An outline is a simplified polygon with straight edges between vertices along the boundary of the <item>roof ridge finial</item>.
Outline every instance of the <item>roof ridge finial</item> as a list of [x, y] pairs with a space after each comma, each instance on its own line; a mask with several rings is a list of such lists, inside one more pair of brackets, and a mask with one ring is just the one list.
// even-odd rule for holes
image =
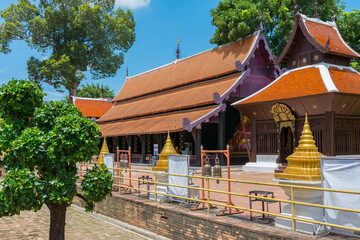
[[127, 65], [126, 74], [127, 79], [129, 76], [128, 71], [128, 67]]
[[334, 16], [332, 16], [333, 23], [334, 22], [336, 22], [337, 18], [337, 8], [338, 7], [334, 6]]
[[318, 0], [315, 0], [314, 14], [315, 18], [319, 18], [318, 9]]
[[296, 2], [296, 0], [293, 0], [294, 8], [295, 12], [298, 13], [299, 13], [299, 6]]
[[176, 58], [177, 59], [179, 59], [180, 49], [179, 50], [180, 40], [180, 28], [179, 30], [179, 34], [177, 43]]
[[325, 46], [328, 48], [330, 44], [330, 36], [329, 34], [328, 39]]
[[262, 13], [260, 10], [260, 32], [263, 32], [264, 31], [263, 26], [263, 22]]

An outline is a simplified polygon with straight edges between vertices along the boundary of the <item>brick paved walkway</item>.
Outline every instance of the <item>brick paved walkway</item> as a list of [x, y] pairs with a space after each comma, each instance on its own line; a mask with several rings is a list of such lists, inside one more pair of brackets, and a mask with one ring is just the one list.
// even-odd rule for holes
[[[146, 239], [146, 238], [135, 233], [113, 224], [94, 217], [93, 216], [68, 207], [66, 225], [66, 239], [68, 240], [75, 239], [73, 240], [85, 239], [89, 240], [104, 239]], [[0, 239], [8, 240], [19, 239], [23, 240], [32, 239], [40, 240], [44, 239], [48, 239], [49, 223], [49, 211], [45, 205], [40, 211], [36, 212], [31, 211], [21, 212], [21, 214], [10, 217], [6, 217], [0, 218]]]

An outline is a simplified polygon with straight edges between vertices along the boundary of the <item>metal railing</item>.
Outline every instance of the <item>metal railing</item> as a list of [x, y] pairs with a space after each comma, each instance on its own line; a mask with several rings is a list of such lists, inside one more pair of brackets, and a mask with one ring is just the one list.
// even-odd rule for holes
[[[127, 193], [129, 189], [137, 191], [141, 191], [154, 194], [155, 201], [157, 201], [158, 195], [166, 196], [180, 199], [189, 200], [194, 202], [206, 204], [207, 212], [210, 212], [210, 206], [217, 206], [245, 211], [254, 213], [263, 214], [288, 219], [292, 221], [292, 230], [296, 231], [296, 222], [298, 221], [349, 230], [359, 232], [360, 228], [351, 227], [330, 223], [303, 218], [295, 216], [295, 205], [299, 205], [318, 208], [336, 210], [356, 213], [360, 213], [360, 210], [311, 203], [298, 201], [294, 201], [294, 190], [299, 189], [303, 189], [316, 191], [342, 193], [360, 195], [360, 192], [354, 191], [330, 189], [325, 188], [301, 186], [297, 185], [260, 182], [210, 177], [187, 175], [163, 173], [153, 171], [143, 170], [126, 169], [117, 167], [115, 162], [115, 167], [108, 169], [113, 171], [113, 178], [118, 180], [112, 185], [122, 194]], [[211, 189], [210, 184], [211, 179], [230, 183], [238, 183], [285, 188], [290, 188], [290, 199], [288, 200], [276, 198], [265, 197], [247, 194]], [[271, 212], [267, 209], [269, 211], [264, 211], [218, 202], [220, 201], [211, 201], [210, 196], [211, 193], [218, 193], [233, 196], [252, 198], [268, 201], [286, 203], [291, 204], [291, 216]], [[157, 186], [159, 185], [184, 188], [202, 191], [204, 193], [208, 196], [205, 200], [174, 195], [157, 191]], [[206, 187], [196, 187], [171, 184], [158, 181], [158, 175], [166, 175], [199, 179], [206, 181]], [[149, 190], [137, 188], [124, 184], [120, 184], [121, 180], [126, 180], [154, 184], [154, 190]], [[154, 175], [154, 180], [152, 181], [122, 176], [123, 172], [132, 172], [152, 174]], [[87, 168], [91, 168], [94, 164], [78, 164], [79, 169], [78, 173], [80, 180], [86, 171]]]

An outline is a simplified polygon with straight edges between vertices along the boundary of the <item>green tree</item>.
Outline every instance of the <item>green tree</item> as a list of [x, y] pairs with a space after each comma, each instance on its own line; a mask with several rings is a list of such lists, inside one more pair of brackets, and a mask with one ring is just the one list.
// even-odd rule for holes
[[[77, 93], [77, 96], [81, 97], [92, 98], [100, 98], [101, 96], [101, 87], [99, 83], [93, 84], [95, 83], [89, 84], [87, 83], [80, 86]], [[110, 89], [111, 88], [107, 85], [106, 84], [103, 88], [104, 99], [105, 98], [114, 98], [114, 91]]]
[[[355, 9], [351, 12], [343, 12], [342, 17], [337, 22], [337, 24], [341, 33], [341, 34], [344, 39], [355, 51], [360, 52], [360, 30], [359, 32], [360, 26], [360, 10]], [[352, 60], [351, 65], [353, 68], [360, 72], [360, 61], [358, 60]]]
[[[279, 56], [284, 48], [291, 34], [295, 18], [295, 13], [293, 0], [284, 0], [280, 1], [270, 0], [224, 0], [219, 2], [218, 6], [209, 12], [212, 18], [212, 23], [216, 28], [215, 32], [209, 42], [221, 45], [233, 41], [251, 34], [259, 29], [260, 15], [260, 11], [262, 12], [264, 31], [269, 45], [275, 55]], [[337, 6], [338, 12], [338, 16], [340, 19], [345, 5], [338, 0], [318, 0], [318, 8], [319, 18], [325, 21], [330, 21], [334, 13], [334, 6]], [[300, 8], [300, 12], [311, 17], [314, 16], [314, 11], [315, 1], [303, 0], [296, 0]], [[344, 39], [349, 42], [352, 47], [354, 47], [352, 39], [357, 39], [352, 35]], [[353, 23], [350, 19], [347, 23]], [[352, 24], [350, 28], [355, 27]], [[340, 24], [340, 32], [342, 26]], [[358, 29], [352, 29], [355, 31]]]
[[1, 183], [2, 187], [0, 191], [0, 216], [11, 216], [25, 210], [38, 210], [45, 204], [50, 211], [50, 226], [49, 239], [64, 239], [66, 212], [67, 208], [72, 202], [74, 197], [78, 196], [85, 200], [87, 210], [92, 211], [95, 202], [100, 201], [110, 194], [113, 182], [111, 173], [107, 170], [105, 165], [88, 170], [82, 183], [82, 193], [78, 193], [76, 188], [77, 172], [77, 163], [87, 161], [92, 155], [97, 153], [100, 133], [97, 125], [83, 116], [77, 108], [64, 102], [53, 102], [43, 103], [43, 93], [32, 81], [18, 80], [12, 80], [6, 85], [2, 85], [0, 92], [0, 111], [4, 117], [0, 119], [0, 151], [6, 152], [0, 161], [0, 165], [5, 168], [7, 175]]
[[57, 90], [64, 88], [69, 91], [69, 96], [76, 96], [76, 90], [80, 83], [85, 77], [85, 72], [89, 71], [94, 79], [104, 78], [114, 76], [123, 63], [124, 54], [132, 45], [135, 39], [134, 31], [135, 27], [134, 17], [130, 10], [114, 9], [115, 0], [42, 0], [38, 1], [24, 0], [18, 0], [17, 4], [12, 4], [0, 13], [4, 20], [0, 27], [0, 52], [10, 53], [10, 43], [16, 40], [25, 40], [29, 47], [43, 53], [50, 53], [50, 58], [42, 60], [32, 57], [28, 61], [27, 66], [29, 78], [41, 87], [43, 82], [50, 84]]

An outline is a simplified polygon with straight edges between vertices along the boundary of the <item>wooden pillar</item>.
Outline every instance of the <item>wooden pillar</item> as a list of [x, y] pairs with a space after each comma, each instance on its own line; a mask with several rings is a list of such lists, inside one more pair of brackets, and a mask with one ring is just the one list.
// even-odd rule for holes
[[256, 162], [257, 146], [257, 133], [256, 124], [256, 120], [252, 119], [251, 122], [251, 139], [250, 143], [251, 147], [251, 159], [248, 160], [251, 162]]
[[[133, 136], [131, 135], [127, 136], [126, 137], [127, 143], [130, 148], [131, 148], [131, 149], [132, 154], [134, 150], [133, 141]], [[124, 150], [126, 150], [125, 148]]]
[[119, 141], [118, 142], [118, 137], [113, 137], [113, 149], [112, 153], [115, 153], [115, 158], [114, 160], [116, 163], [117, 159], [117, 149]]
[[163, 146], [163, 134], [161, 133], [159, 134], [157, 134], [157, 140], [158, 144], [159, 154], [162, 150]]
[[325, 112], [325, 128], [323, 128], [324, 139], [323, 137], [324, 142], [323, 144], [324, 154], [328, 156], [334, 156], [336, 155], [335, 146], [335, 133], [334, 129], [335, 113], [333, 112]]
[[145, 135], [141, 135], [141, 143], [142, 149], [141, 154], [140, 163], [145, 163], [146, 161], [146, 135], [144, 134]]
[[[225, 128], [225, 111], [221, 112], [219, 112], [218, 118], [219, 116], [218, 131], [218, 150], [225, 150], [226, 145]], [[221, 165], [226, 165], [225, 157], [224, 154], [219, 154], [220, 161]]]
[[196, 160], [195, 162], [196, 166], [201, 166], [201, 147], [202, 143], [201, 132], [201, 127], [197, 128], [196, 129], [196, 145], [195, 150]]

